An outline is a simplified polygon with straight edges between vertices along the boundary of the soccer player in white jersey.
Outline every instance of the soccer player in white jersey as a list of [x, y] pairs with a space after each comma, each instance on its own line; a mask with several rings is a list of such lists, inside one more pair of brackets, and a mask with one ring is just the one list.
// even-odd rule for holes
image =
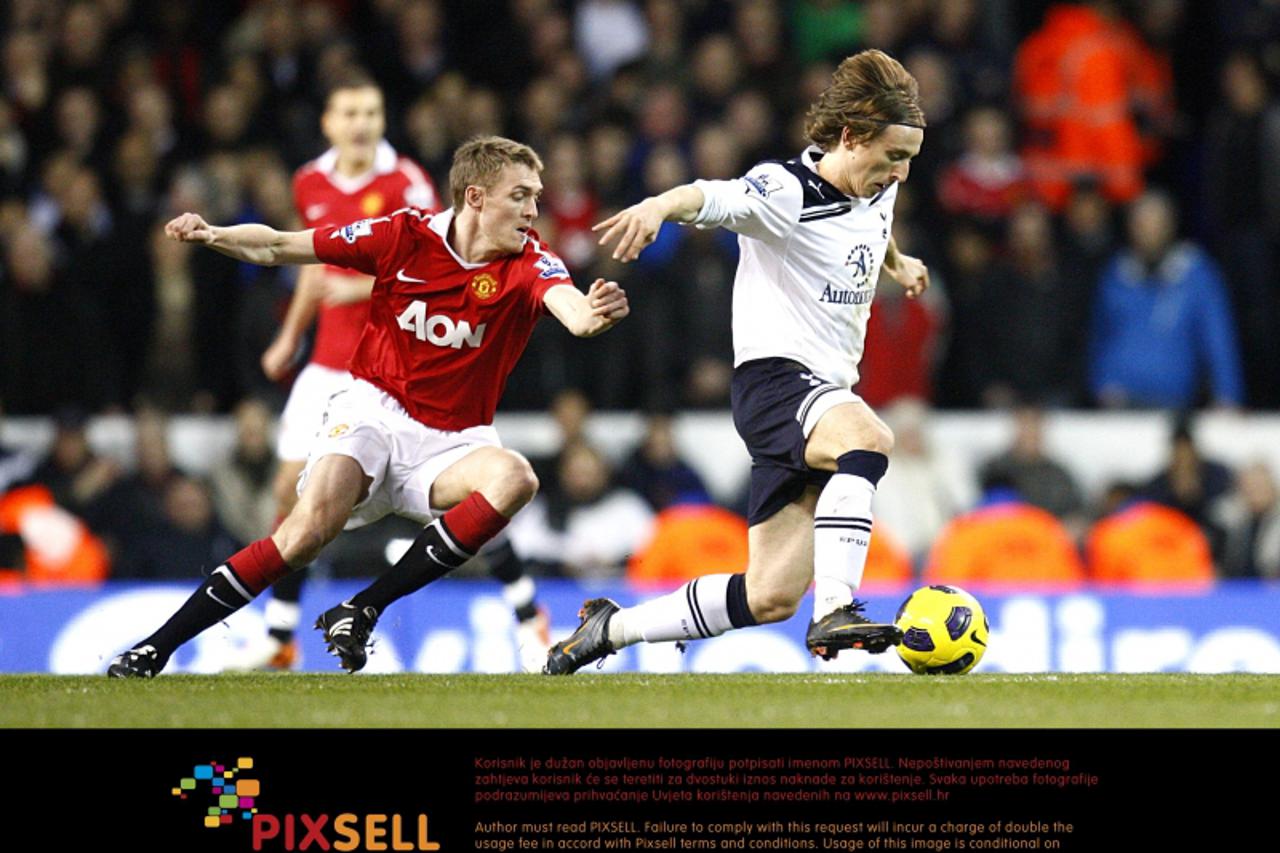
[[806, 132], [813, 145], [792, 161], [759, 163], [738, 181], [695, 181], [642, 201], [597, 225], [602, 245], [616, 242], [613, 257], [624, 262], [634, 260], [667, 220], [702, 227], [725, 227], [739, 234], [740, 256], [732, 302], [735, 361], [732, 400], [735, 425], [751, 453], [749, 559], [746, 574], [701, 576], [668, 595], [625, 609], [603, 597], [585, 602], [577, 631], [551, 649], [544, 673], [565, 675], [633, 643], [698, 640], [733, 629], [790, 619], [813, 581], [816, 601], [806, 643], [812, 654], [829, 659], [848, 648], [879, 653], [902, 640], [897, 627], [868, 619], [854, 596], [861, 582], [871, 536], [871, 502], [894, 442], [891, 431], [853, 391], [876, 281], [882, 269], [915, 298], [929, 286], [925, 264], [898, 251], [891, 235], [894, 199], [923, 143], [925, 121], [915, 80], [894, 58], [870, 49], [845, 59], [807, 115]]

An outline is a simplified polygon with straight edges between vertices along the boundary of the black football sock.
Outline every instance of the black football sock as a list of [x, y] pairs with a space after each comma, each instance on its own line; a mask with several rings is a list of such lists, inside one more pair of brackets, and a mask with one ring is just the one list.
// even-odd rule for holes
[[490, 567], [491, 574], [504, 584], [504, 597], [513, 608], [517, 621], [522, 622], [537, 616], [538, 610], [535, 598], [535, 587], [532, 580], [527, 576], [524, 563], [515, 552], [508, 538], [503, 537], [502, 541], [484, 553]]
[[250, 602], [254, 598], [228, 564], [224, 564], [216, 569], [178, 610], [154, 633], [137, 645], [151, 645], [156, 649], [162, 665], [176, 649], [193, 638], [207, 628], [224, 619]]
[[460, 548], [440, 518], [425, 528], [402, 558], [387, 572], [351, 599], [349, 603], [358, 608], [373, 606], [379, 615], [393, 602], [444, 576], [475, 555]]

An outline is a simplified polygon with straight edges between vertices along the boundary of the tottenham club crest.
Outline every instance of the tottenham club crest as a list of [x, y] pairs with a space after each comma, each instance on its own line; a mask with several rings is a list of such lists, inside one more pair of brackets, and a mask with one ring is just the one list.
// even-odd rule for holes
[[847, 256], [844, 264], [849, 270], [854, 288], [863, 288], [872, 284], [871, 278], [873, 270], [873, 255], [870, 247], [864, 243], [853, 248]]
[[490, 299], [498, 292], [499, 286], [498, 280], [493, 276], [487, 273], [481, 273], [473, 278], [470, 283], [471, 290], [475, 294], [477, 298], [483, 301]]

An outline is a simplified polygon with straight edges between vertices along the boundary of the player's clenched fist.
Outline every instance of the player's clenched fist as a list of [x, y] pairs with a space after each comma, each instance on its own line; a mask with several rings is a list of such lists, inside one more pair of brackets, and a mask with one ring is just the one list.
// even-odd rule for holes
[[929, 286], [929, 274], [926, 266], [920, 259], [898, 253], [896, 268], [888, 270], [891, 276], [905, 288], [906, 294], [909, 298], [915, 298], [921, 295]]
[[629, 306], [626, 293], [617, 282], [597, 279], [590, 287], [587, 295], [593, 316], [600, 316], [610, 320], [617, 321], [627, 316], [629, 312]]
[[181, 242], [189, 242], [208, 243], [212, 238], [212, 227], [198, 214], [188, 212], [181, 215], [168, 222], [165, 227], [166, 236]]

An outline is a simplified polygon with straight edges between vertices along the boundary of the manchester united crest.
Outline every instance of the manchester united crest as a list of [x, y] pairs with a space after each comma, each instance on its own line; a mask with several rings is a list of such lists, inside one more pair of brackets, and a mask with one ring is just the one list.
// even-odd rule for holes
[[362, 197], [360, 203], [363, 214], [368, 217], [372, 217], [382, 213], [385, 204], [385, 200], [382, 194], [378, 192], [370, 192]]
[[473, 278], [470, 283], [470, 287], [477, 298], [483, 301], [491, 298], [498, 292], [499, 286], [498, 280], [493, 276], [487, 273], [481, 273]]

